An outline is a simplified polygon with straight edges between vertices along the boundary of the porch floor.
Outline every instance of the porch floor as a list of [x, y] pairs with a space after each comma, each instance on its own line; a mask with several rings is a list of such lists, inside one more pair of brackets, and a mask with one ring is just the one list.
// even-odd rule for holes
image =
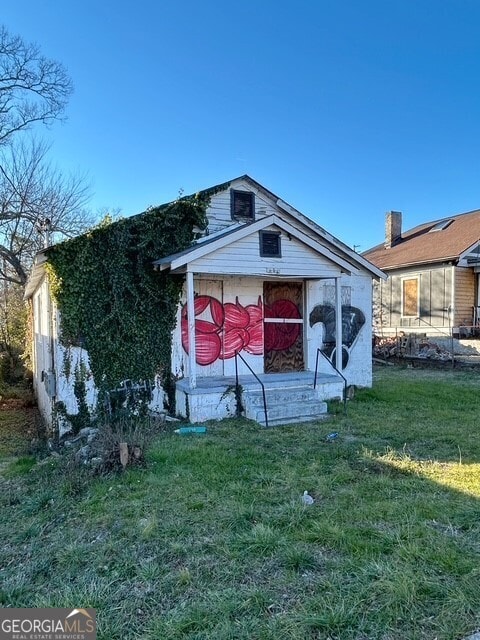
[[[266, 389], [290, 388], [299, 387], [313, 387], [314, 381], [314, 372], [310, 371], [303, 371], [301, 372], [296, 372], [269, 374], [258, 374], [258, 378], [262, 381]], [[223, 392], [229, 387], [235, 386], [236, 381], [235, 376], [217, 376], [215, 377], [197, 377], [195, 388], [191, 388], [189, 378], [185, 378], [177, 381], [176, 388], [191, 395], [208, 393]], [[251, 374], [243, 374], [239, 376], [239, 383], [245, 391], [259, 388], [258, 380]], [[320, 371], [317, 375], [317, 386], [325, 384], [340, 383], [344, 384], [342, 378], [335, 374], [327, 374]]]

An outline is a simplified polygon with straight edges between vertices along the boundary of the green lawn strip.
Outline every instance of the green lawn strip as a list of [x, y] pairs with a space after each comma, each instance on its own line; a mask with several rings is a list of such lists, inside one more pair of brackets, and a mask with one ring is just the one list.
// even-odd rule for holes
[[[375, 373], [375, 389], [360, 391], [348, 407], [348, 416], [338, 412], [330, 421], [265, 430], [243, 419], [211, 424], [205, 437], [162, 434], [149, 452], [148, 468], [96, 479], [62, 461], [54, 460], [10, 481], [9, 494], [2, 495], [0, 606], [91, 606], [97, 608], [100, 639], [254, 638], [419, 639], [457, 639], [480, 626], [480, 517], [480, 441], [477, 424], [479, 378], [460, 372], [419, 372], [389, 368]], [[316, 498], [313, 505], [305, 508], [299, 499], [305, 489]], [[339, 431], [339, 440], [328, 444], [324, 439], [329, 431]]]

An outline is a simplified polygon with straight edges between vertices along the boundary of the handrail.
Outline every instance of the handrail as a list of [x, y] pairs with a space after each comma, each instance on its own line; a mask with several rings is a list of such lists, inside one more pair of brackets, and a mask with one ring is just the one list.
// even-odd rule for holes
[[258, 376], [253, 370], [248, 363], [238, 351], [235, 351], [235, 367], [236, 385], [237, 407], [238, 405], [239, 390], [240, 388], [239, 381], [238, 368], [237, 355], [241, 359], [259, 383], [261, 385], [263, 398], [265, 421], [265, 427], [268, 428], [267, 404], [266, 401], [265, 387], [263, 383]]
[[345, 376], [340, 372], [327, 355], [319, 348], [317, 348], [316, 360], [314, 382], [314, 390], [316, 387], [318, 368], [319, 354], [321, 354], [341, 377], [344, 383], [343, 395], [344, 413], [346, 416], [347, 412], [347, 403], [346, 405], [347, 397], [347, 380]]

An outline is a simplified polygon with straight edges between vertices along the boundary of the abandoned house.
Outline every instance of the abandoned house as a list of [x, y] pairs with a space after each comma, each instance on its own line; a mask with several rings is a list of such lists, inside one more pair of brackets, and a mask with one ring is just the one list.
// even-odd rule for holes
[[[342, 397], [345, 385], [370, 386], [372, 381], [372, 282], [386, 277], [380, 269], [247, 175], [196, 194], [206, 202], [204, 224], [191, 226], [191, 239], [182, 246], [176, 244], [180, 230], [160, 226], [175, 202], [93, 231], [85, 236], [46, 249], [37, 256], [26, 291], [33, 313], [33, 352], [35, 393], [41, 410], [49, 424], [57, 418], [61, 407], [60, 433], [70, 428], [64, 418], [78, 413], [80, 404], [93, 414], [101, 385], [140, 384], [140, 379], [155, 379], [151, 400], [152, 410], [167, 410], [194, 423], [242, 414], [263, 424], [317, 419], [326, 411], [325, 400]], [[127, 328], [114, 319], [114, 306], [121, 307], [121, 297], [132, 297], [131, 289], [119, 289], [122, 274], [138, 266], [136, 247], [144, 244], [138, 225], [150, 230], [153, 245], [158, 234], [169, 233], [168, 247], [143, 264], [150, 282], [137, 297], [132, 320], [145, 338], [141, 352], [132, 352], [131, 360], [138, 360], [135, 370], [128, 360], [111, 375], [102, 358], [102, 346], [111, 353], [111, 360], [130, 346]], [[73, 305], [65, 303], [65, 290], [87, 262], [99, 262], [98, 249], [90, 250], [86, 242], [124, 227], [132, 220], [137, 226], [126, 253], [120, 258], [113, 243], [103, 264], [85, 273], [89, 283], [85, 291], [77, 288]], [[160, 324], [163, 305], [167, 309], [165, 293], [155, 293], [157, 284], [167, 288], [173, 283], [181, 283], [169, 333], [168, 358], [155, 347], [155, 321], [145, 322], [140, 315], [156, 308]], [[111, 292], [94, 326], [90, 317], [101, 291]], [[71, 317], [84, 311], [84, 326], [72, 340]], [[55, 274], [56, 261], [63, 250], [71, 249], [62, 274]], [[141, 374], [142, 358], [155, 364]], [[151, 220], [158, 220], [158, 233], [153, 233]], [[168, 394], [164, 381], [167, 370], [169, 381]], [[148, 305], [142, 305], [144, 296], [150, 296]]]

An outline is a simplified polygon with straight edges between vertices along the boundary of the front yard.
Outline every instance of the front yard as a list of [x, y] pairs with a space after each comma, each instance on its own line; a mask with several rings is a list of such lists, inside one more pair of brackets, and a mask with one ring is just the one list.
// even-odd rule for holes
[[[34, 467], [10, 465], [3, 470], [0, 531], [0, 607], [96, 607], [100, 640], [248, 639], [431, 640], [459, 639], [480, 628], [480, 373], [425, 371], [390, 367], [376, 371], [374, 389], [358, 392], [345, 417], [337, 406], [330, 421], [265, 430], [248, 421], [234, 420], [209, 425], [207, 436], [160, 435], [149, 453], [147, 468], [94, 479], [60, 459], [50, 458]], [[305, 489], [316, 499], [313, 505], [304, 507], [300, 499]], [[325, 440], [330, 431], [340, 433], [332, 442]]]

